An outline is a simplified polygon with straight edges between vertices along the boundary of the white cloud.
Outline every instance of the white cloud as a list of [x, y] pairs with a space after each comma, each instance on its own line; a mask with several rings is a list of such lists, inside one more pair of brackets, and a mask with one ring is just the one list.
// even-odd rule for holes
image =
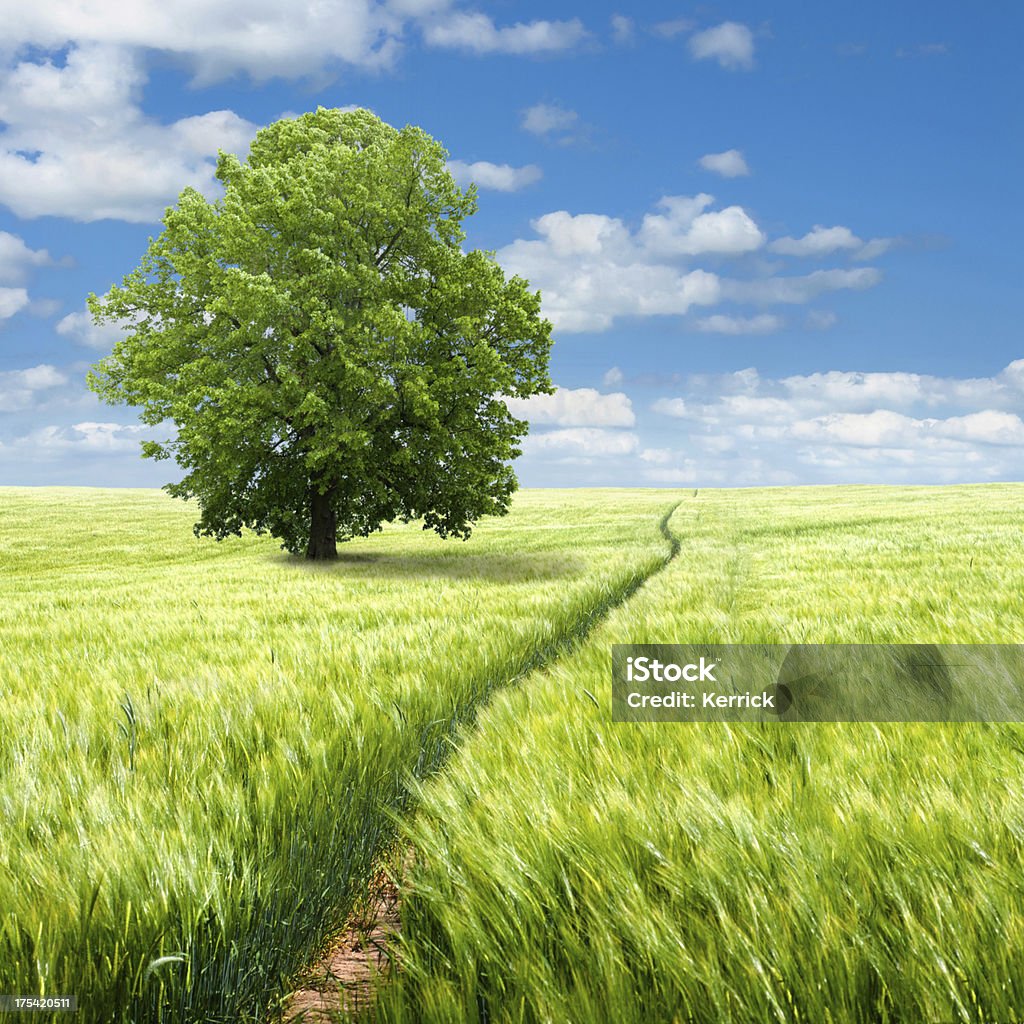
[[216, 190], [213, 173], [217, 147], [236, 152], [244, 152], [256, 127], [230, 111], [216, 111], [164, 125], [144, 116], [137, 102], [146, 78], [138, 58], [124, 50], [100, 45], [85, 45], [72, 49], [62, 67], [49, 61], [20, 63], [0, 79], [0, 119], [7, 125], [0, 135], [0, 200], [21, 217], [53, 215], [88, 221], [111, 218], [137, 222], [156, 221], [184, 187], [191, 186], [211, 196]]
[[732, 178], [750, 175], [750, 170], [741, 152], [735, 148], [720, 153], [706, 154], [700, 158], [699, 165], [704, 169], [727, 178]]
[[0, 443], [0, 455], [6, 459], [13, 457], [27, 459], [52, 459], [64, 456], [119, 453], [139, 453], [140, 435], [151, 428], [136, 424], [127, 425], [115, 423], [86, 421], [67, 426], [47, 425], [7, 442]]
[[838, 321], [838, 317], [834, 312], [825, 310], [813, 310], [808, 312], [805, 320], [806, 328], [813, 330], [827, 330], [834, 326]]
[[532, 223], [541, 239], [515, 241], [498, 252], [498, 260], [509, 272], [521, 274], [542, 290], [545, 314], [563, 331], [604, 330], [611, 326], [616, 316], [686, 313], [693, 305], [710, 304], [718, 300], [719, 289], [717, 276], [702, 270], [684, 271], [670, 266], [653, 264], [638, 246], [625, 225], [616, 218], [595, 214], [571, 215], [563, 210], [544, 215]]
[[667, 39], [671, 39], [682, 33], [690, 31], [694, 28], [694, 23], [691, 19], [685, 18], [678, 18], [676, 19], [666, 20], [655, 24], [652, 29], [655, 34]]
[[940, 377], [903, 371], [885, 372], [828, 371], [777, 378], [763, 377], [753, 368], [722, 375], [693, 375], [672, 395], [661, 396], [651, 407], [669, 418], [660, 425], [655, 421], [643, 436], [657, 456], [638, 457], [636, 471], [644, 480], [651, 478], [643, 463], [667, 471], [695, 472], [700, 481], [737, 485], [776, 482], [867, 482], [918, 483], [1021, 478], [1024, 473], [1024, 360], [1017, 360], [989, 378]]
[[115, 342], [125, 336], [125, 328], [130, 324], [114, 323], [95, 324], [88, 310], [69, 313], [56, 324], [57, 333], [84, 347], [100, 351], [109, 352]]
[[399, 38], [409, 18], [447, 4], [409, 5], [398, 3], [375, 3], [370, 0], [302, 0], [286, 5], [261, 2], [247, 5], [242, 13], [232, 0], [206, 0], [183, 7], [152, 0], [136, 0], [130, 5], [112, 5], [110, 0], [51, 0], [37, 4], [7, 4], [4, 14], [5, 39], [12, 48], [30, 45], [56, 51], [71, 42], [162, 51], [190, 63], [200, 81], [208, 82], [243, 72], [262, 80], [276, 75], [305, 77], [333, 61], [372, 69], [391, 65], [398, 51]]
[[895, 52], [897, 57], [902, 58], [920, 56], [926, 57], [944, 55], [948, 54], [950, 49], [948, 44], [943, 42], [934, 42], [930, 43], [924, 43], [909, 47], [900, 47]]
[[697, 328], [704, 332], [732, 335], [757, 334], [764, 334], [776, 332], [784, 326], [783, 318], [773, 314], [761, 314], [747, 318], [717, 314], [697, 321]]
[[751, 70], [754, 64], [754, 47], [753, 34], [747, 26], [739, 23], [729, 21], [694, 34], [688, 42], [692, 56], [696, 59], [714, 59], [726, 70]]
[[0, 287], [0, 321], [9, 318], [29, 305], [28, 292], [23, 288]]
[[4, 231], [0, 231], [0, 282], [21, 283], [27, 275], [28, 267], [53, 266], [54, 261], [46, 250], [31, 250], [20, 237]]
[[1024, 421], [1016, 414], [991, 410], [945, 419], [941, 429], [949, 436], [967, 441], [998, 445], [1009, 445], [1020, 446], [1024, 445]]
[[472, 10], [457, 10], [450, 0], [298, 0], [290, 4], [248, 3], [242, 11], [234, 0], [207, 0], [177, 6], [153, 0], [135, 0], [131, 5], [113, 5], [110, 0], [51, 0], [36, 4], [5, 4], [4, 41], [10, 53], [31, 47], [54, 53], [71, 44], [161, 52], [191, 67], [198, 84], [208, 84], [243, 72], [259, 82], [277, 76], [309, 79], [342, 64], [375, 71], [393, 66], [411, 29], [418, 28], [428, 46], [455, 47], [479, 53], [494, 52], [525, 54], [556, 52], [575, 46], [588, 35], [579, 19], [564, 21], [539, 20], [498, 28], [489, 16]]
[[611, 25], [613, 40], [616, 44], [623, 45], [632, 41], [635, 33], [635, 26], [632, 18], [618, 14], [611, 16]]
[[688, 412], [686, 404], [682, 398], [677, 397], [675, 398], [661, 398], [655, 401], [651, 407], [654, 412], [669, 416], [681, 418], [686, 416]]
[[26, 369], [0, 372], [0, 412], [18, 412], [32, 407], [36, 402], [38, 393], [68, 384], [68, 378], [53, 366], [48, 364], [40, 364]]
[[575, 46], [588, 35], [581, 21], [575, 18], [568, 21], [553, 21], [541, 20], [498, 28], [488, 15], [478, 12], [453, 12], [424, 26], [424, 38], [429, 46], [463, 49], [479, 54], [495, 52], [513, 54], [532, 54], [558, 52]]
[[544, 237], [552, 252], [557, 256], [593, 256], [606, 255], [613, 257], [630, 246], [629, 231], [619, 219], [597, 214], [572, 215], [563, 210], [546, 214], [533, 221], [532, 225], [538, 233]]
[[800, 402], [805, 410], [811, 408], [870, 408], [882, 403], [902, 408], [930, 400], [930, 389], [939, 379], [906, 372], [869, 372], [830, 371], [781, 378], [779, 391], [790, 401]]
[[[877, 268], [824, 269], [802, 276], [731, 279], [692, 265], [699, 258], [737, 258], [757, 251], [764, 244], [764, 234], [743, 207], [729, 206], [717, 211], [708, 209], [714, 197], [704, 193], [693, 196], [664, 196], [634, 232], [619, 218], [597, 213], [572, 214], [564, 210], [549, 212], [531, 222], [538, 238], [515, 240], [496, 254], [507, 271], [520, 274], [541, 290], [545, 313], [562, 332], [602, 331], [611, 327], [619, 316], [684, 315], [694, 307], [717, 305], [724, 300], [757, 305], [805, 303], [824, 293], [844, 289], [863, 290], [882, 280]], [[782, 323], [762, 316], [707, 319], [702, 328], [723, 333], [766, 333]]]
[[768, 247], [773, 251], [784, 255], [805, 256], [814, 256], [827, 254], [843, 249], [856, 249], [863, 245], [861, 239], [857, 238], [849, 228], [842, 226], [827, 228], [817, 224], [813, 229], [801, 238], [785, 237], [773, 241]]
[[732, 255], [754, 251], [764, 244], [764, 235], [745, 211], [740, 206], [730, 206], [715, 212], [700, 212], [713, 202], [713, 196], [703, 193], [695, 197], [668, 196], [661, 199], [657, 205], [666, 213], [645, 215], [640, 232], [640, 240], [648, 250], [656, 254], [695, 255], [711, 253]]
[[873, 268], [819, 270], [803, 276], [785, 277], [772, 277], [723, 283], [722, 296], [738, 301], [766, 304], [804, 304], [824, 293], [839, 290], [863, 290], [874, 286], [881, 281], [881, 272]]
[[520, 241], [499, 250], [498, 259], [508, 271], [525, 277], [542, 290], [544, 314], [561, 330], [567, 332], [607, 330], [618, 316], [683, 315], [694, 305], [709, 305], [719, 301], [720, 289], [717, 275], [701, 270], [683, 272], [667, 266], [653, 266], [640, 261], [622, 264], [609, 259], [581, 257], [569, 258], [558, 256], [545, 241]]
[[867, 261], [875, 258], [883, 254], [891, 248], [897, 241], [897, 239], [885, 238], [876, 238], [867, 242], [855, 253], [852, 258], [859, 261]]
[[673, 450], [664, 448], [658, 449], [647, 448], [640, 451], [638, 458], [644, 462], [658, 464], [665, 464], [671, 462], [676, 454]]
[[32, 299], [26, 309], [29, 314], [35, 316], [48, 319], [56, 314], [62, 308], [63, 304], [61, 300], [53, 298], [43, 298], [41, 299]]
[[577, 112], [554, 104], [538, 103], [522, 111], [521, 127], [529, 133], [542, 137], [562, 136], [577, 127], [579, 119]]
[[835, 413], [813, 419], [794, 422], [789, 433], [794, 439], [873, 448], [903, 448], [940, 444], [945, 441], [977, 443], [987, 445], [1024, 446], [1024, 422], [1014, 413], [985, 410], [961, 416], [919, 419], [889, 410], [880, 409], [869, 413]]
[[621, 456], [633, 454], [639, 448], [639, 439], [633, 432], [596, 428], [580, 427], [563, 429], [528, 435], [523, 442], [524, 452], [534, 453], [545, 452], [587, 457]]
[[605, 386], [615, 386], [623, 382], [625, 378], [622, 371], [619, 367], [615, 366], [609, 369], [603, 376], [602, 381]]
[[516, 191], [540, 180], [543, 173], [538, 166], [532, 164], [519, 167], [482, 161], [469, 163], [459, 160], [449, 160], [447, 167], [457, 183], [464, 186], [474, 182], [480, 188], [506, 192]]
[[836, 413], [810, 420], [795, 421], [787, 431], [794, 439], [803, 440], [837, 442], [842, 444], [871, 447], [892, 447], [905, 444], [924, 422], [890, 410], [879, 409], [869, 413]]
[[551, 424], [568, 427], [631, 427], [637, 422], [629, 398], [623, 393], [603, 394], [592, 388], [567, 389], [559, 387], [553, 394], [532, 396], [526, 399], [506, 398], [505, 403], [514, 416], [528, 420], [532, 424]]
[[563, 390], [563, 406], [552, 405], [544, 421], [558, 428], [528, 436], [521, 471], [528, 484], [653, 484], [675, 486], [751, 486], [805, 483], [936, 483], [1021, 479], [1024, 474], [1024, 358], [987, 378], [942, 377], [905, 371], [827, 371], [778, 377], [762, 376], [754, 367], [719, 375], [694, 374], [652, 403], [648, 416], [626, 429], [612, 429], [595, 415], [587, 425], [571, 406], [607, 398], [587, 389]]
[[652, 468], [644, 471], [643, 476], [646, 481], [656, 484], [673, 485], [689, 485], [701, 482], [703, 473], [695, 464], [691, 463], [687, 466], [671, 468]]
[[768, 249], [779, 254], [801, 257], [817, 257], [831, 254], [838, 251], [847, 251], [852, 253], [854, 259], [865, 261], [875, 258], [889, 249], [893, 243], [893, 239], [883, 238], [873, 239], [866, 243], [845, 226], [824, 227], [816, 224], [813, 229], [801, 238], [783, 237], [775, 240], [769, 244]]

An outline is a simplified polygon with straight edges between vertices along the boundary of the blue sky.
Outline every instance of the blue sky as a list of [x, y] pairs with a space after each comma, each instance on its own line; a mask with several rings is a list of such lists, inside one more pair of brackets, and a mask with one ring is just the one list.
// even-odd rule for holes
[[278, 118], [323, 106], [365, 105], [393, 124], [417, 123], [446, 144], [456, 176], [479, 186], [479, 213], [467, 223], [468, 244], [494, 250], [501, 264], [539, 287], [556, 330], [551, 373], [560, 391], [516, 405], [533, 425], [518, 470], [522, 484], [702, 486], [850, 482], [932, 483], [1022, 479], [1024, 459], [1024, 359], [1020, 307], [1024, 205], [1020, 200], [1022, 74], [1018, 54], [1024, 14], [1017, 5], [732, 3], [726, 5], [469, 3], [433, 0], [136, 3], [128, 10], [108, 0], [53, 0], [32, 6], [0, 0], [6, 30], [0, 45], [0, 484], [157, 485], [173, 477], [173, 467], [139, 459], [140, 429], [132, 409], [102, 406], [85, 390], [84, 373], [113, 343], [111, 331], [91, 328], [83, 304], [135, 266], [166, 205], [188, 184], [216, 195], [212, 172], [217, 148], [244, 153], [254, 130]]

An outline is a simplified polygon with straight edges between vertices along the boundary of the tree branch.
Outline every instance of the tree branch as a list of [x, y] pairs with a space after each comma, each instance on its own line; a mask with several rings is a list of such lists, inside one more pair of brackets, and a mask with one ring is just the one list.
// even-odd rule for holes
[[375, 258], [375, 264], [379, 269], [386, 258], [393, 250], [398, 241], [404, 232], [404, 228], [400, 228], [382, 252]]

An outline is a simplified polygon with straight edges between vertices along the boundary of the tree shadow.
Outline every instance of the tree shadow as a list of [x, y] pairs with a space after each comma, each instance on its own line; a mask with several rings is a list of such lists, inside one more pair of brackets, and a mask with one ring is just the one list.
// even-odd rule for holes
[[298, 571], [361, 579], [474, 579], [509, 583], [532, 582], [578, 576], [586, 571], [586, 563], [580, 558], [554, 552], [473, 553], [456, 551], [423, 554], [403, 554], [380, 552], [340, 552], [336, 560], [328, 562], [311, 562], [299, 555], [279, 554], [271, 557], [274, 562]]

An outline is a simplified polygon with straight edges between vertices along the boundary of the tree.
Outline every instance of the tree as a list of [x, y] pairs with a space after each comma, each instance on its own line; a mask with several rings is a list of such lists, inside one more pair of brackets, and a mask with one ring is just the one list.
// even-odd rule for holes
[[221, 152], [216, 172], [225, 194], [212, 203], [191, 187], [184, 190], [136, 268], [102, 298], [88, 297], [95, 322], [122, 324], [127, 332], [89, 374], [89, 385], [104, 401], [139, 406], [144, 424], [174, 423], [177, 433], [169, 441], [143, 443], [144, 457], [174, 458], [187, 473], [165, 489], [176, 497], [196, 500], [202, 512], [195, 533], [220, 539], [246, 528], [279, 537], [287, 550], [315, 559], [335, 558], [337, 541], [368, 535], [390, 520], [419, 520], [442, 536], [468, 537], [478, 517], [506, 513], [517, 481], [510, 464], [528, 424], [511, 416], [502, 398], [552, 392], [548, 371], [551, 324], [540, 315], [540, 298], [521, 277], [506, 277], [489, 252], [461, 250], [463, 219], [476, 211], [475, 189], [459, 190], [446, 169], [446, 151], [415, 126], [397, 130], [365, 110], [320, 110], [277, 122], [258, 132], [245, 161]]

